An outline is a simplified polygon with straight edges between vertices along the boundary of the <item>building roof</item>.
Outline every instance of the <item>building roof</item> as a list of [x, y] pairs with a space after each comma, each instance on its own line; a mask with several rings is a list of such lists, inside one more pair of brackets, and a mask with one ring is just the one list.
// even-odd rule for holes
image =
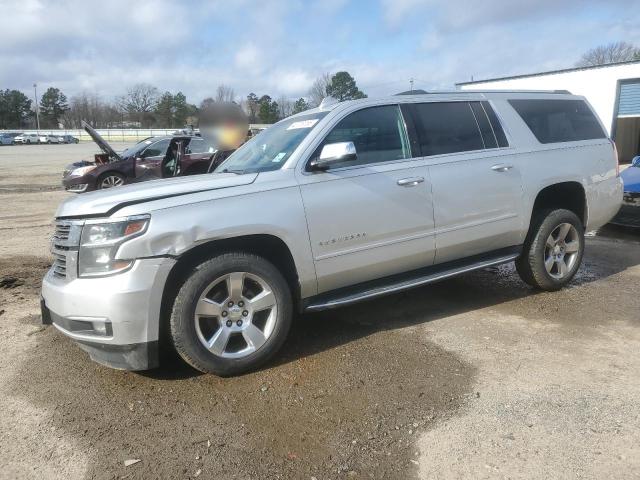
[[480, 80], [456, 83], [455, 86], [460, 86], [485, 83], [490, 82], [525, 78], [564, 73], [577, 71], [599, 69], [631, 64], [640, 64], [640, 60], [633, 60], [631, 61], [618, 62], [600, 65], [583, 67], [578, 67], [548, 71], [528, 74], [491, 78]]

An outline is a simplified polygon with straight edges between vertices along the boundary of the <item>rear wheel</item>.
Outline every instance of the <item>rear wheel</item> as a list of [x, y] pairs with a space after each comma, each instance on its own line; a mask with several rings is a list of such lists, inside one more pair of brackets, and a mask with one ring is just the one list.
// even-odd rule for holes
[[276, 267], [265, 259], [249, 253], [238, 252], [219, 255], [199, 265], [188, 278], [176, 296], [170, 321], [171, 338], [178, 353], [185, 361], [198, 370], [223, 376], [241, 374], [252, 370], [263, 364], [280, 349], [289, 331], [292, 319], [292, 303], [290, 291], [287, 283]]
[[125, 179], [123, 175], [119, 173], [115, 172], [107, 172], [100, 177], [97, 183], [99, 189], [103, 189], [115, 187], [124, 185]]
[[581, 221], [574, 212], [563, 209], [539, 211], [532, 220], [532, 226], [524, 246], [522, 254], [516, 261], [516, 267], [520, 276], [526, 283], [541, 289], [551, 291], [560, 289], [573, 278], [580, 266], [584, 250], [584, 229]]

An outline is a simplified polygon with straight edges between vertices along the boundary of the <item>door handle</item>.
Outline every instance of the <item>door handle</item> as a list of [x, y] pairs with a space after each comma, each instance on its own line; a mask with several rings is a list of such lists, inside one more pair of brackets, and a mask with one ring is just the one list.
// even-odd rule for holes
[[398, 180], [397, 183], [400, 186], [408, 187], [415, 186], [425, 181], [423, 177], [412, 177], [410, 178], [406, 178]]
[[494, 171], [501, 172], [505, 172], [513, 168], [513, 165], [503, 164], [497, 164], [495, 165], [494, 165], [490, 168]]

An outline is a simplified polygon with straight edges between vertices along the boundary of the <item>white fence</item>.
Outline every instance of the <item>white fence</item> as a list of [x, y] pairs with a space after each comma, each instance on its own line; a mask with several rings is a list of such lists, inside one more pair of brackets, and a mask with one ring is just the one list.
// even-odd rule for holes
[[[141, 129], [97, 129], [96, 131], [104, 138], [109, 141], [119, 141], [136, 142], [146, 138], [156, 136], [170, 135], [180, 129]], [[71, 135], [83, 141], [92, 141], [89, 135], [84, 129], [56, 129], [50, 130], [43, 129], [39, 130], [0, 130], [0, 133], [17, 131], [25, 133], [34, 133], [42, 135]], [[251, 124], [250, 128], [264, 129], [270, 125], [264, 124]]]

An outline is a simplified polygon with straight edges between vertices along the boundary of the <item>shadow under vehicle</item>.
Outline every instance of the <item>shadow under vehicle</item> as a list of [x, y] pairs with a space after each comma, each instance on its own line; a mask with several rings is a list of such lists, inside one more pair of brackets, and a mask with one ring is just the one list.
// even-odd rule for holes
[[64, 170], [62, 183], [66, 190], [77, 193], [108, 188], [155, 179], [206, 173], [210, 171], [212, 159], [216, 150], [201, 137], [190, 135], [182, 135], [149, 137], [118, 154], [95, 129], [83, 122], [83, 127], [103, 152], [95, 155], [93, 163], [85, 160], [69, 164]]

